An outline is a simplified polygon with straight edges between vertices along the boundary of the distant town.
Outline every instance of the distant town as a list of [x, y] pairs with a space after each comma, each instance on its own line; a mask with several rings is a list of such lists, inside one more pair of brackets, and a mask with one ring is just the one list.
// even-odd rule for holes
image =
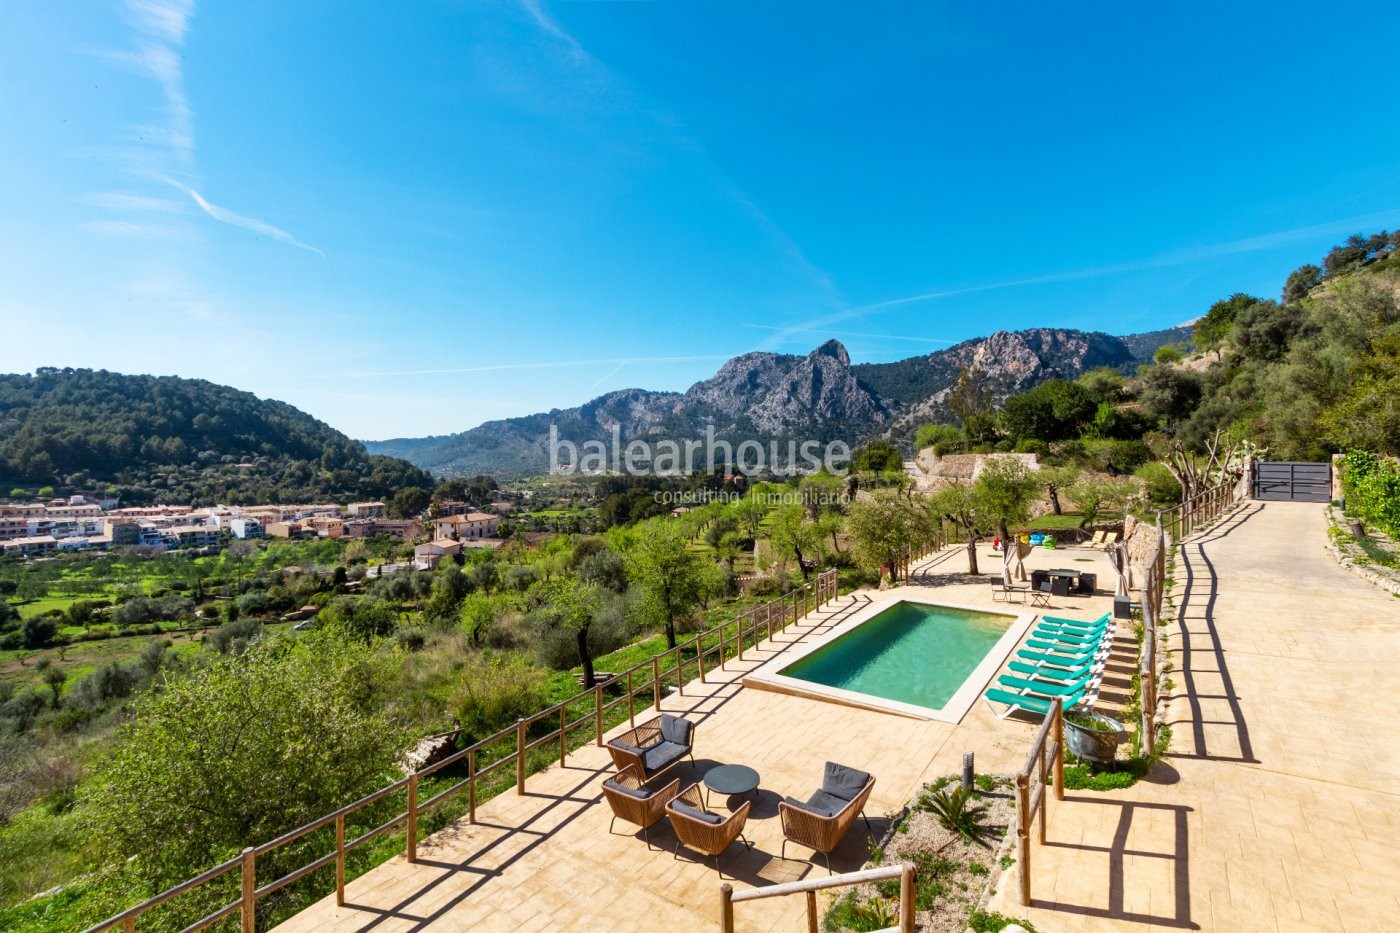
[[431, 538], [415, 547], [414, 566], [431, 570], [443, 557], [461, 554], [463, 547], [499, 547], [500, 515], [477, 510], [463, 502], [437, 502], [426, 516], [403, 519], [387, 519], [383, 501], [353, 502], [343, 506], [336, 504], [272, 504], [245, 506], [218, 505], [198, 508], [176, 505], [121, 507], [118, 498], [75, 496], [0, 506], [0, 553], [32, 557], [69, 552], [128, 547], [142, 547], [157, 552], [196, 548], [210, 554], [230, 541], [269, 538], [300, 539], [387, 536], [409, 541]]

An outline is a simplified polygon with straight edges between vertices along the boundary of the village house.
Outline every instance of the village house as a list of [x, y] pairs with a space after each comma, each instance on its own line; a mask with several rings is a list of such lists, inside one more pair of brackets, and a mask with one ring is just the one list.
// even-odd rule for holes
[[454, 540], [441, 538], [431, 542], [415, 546], [413, 564], [416, 569], [429, 570], [434, 569], [444, 557], [454, 557], [462, 553], [462, 546], [460, 542]]
[[501, 521], [499, 516], [482, 512], [470, 512], [465, 514], [442, 517], [433, 522], [438, 536], [460, 541], [495, 537]]

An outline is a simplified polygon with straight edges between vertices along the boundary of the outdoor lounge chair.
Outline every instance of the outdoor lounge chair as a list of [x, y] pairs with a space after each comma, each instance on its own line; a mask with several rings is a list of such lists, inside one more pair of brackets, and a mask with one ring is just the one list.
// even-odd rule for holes
[[705, 855], [714, 857], [716, 871], [723, 877], [718, 858], [736, 838], [742, 840], [747, 848], [751, 844], [741, 835], [751, 806], [751, 801], [744, 801], [738, 809], [726, 818], [706, 809], [700, 783], [691, 785], [666, 804], [666, 814], [677, 837], [674, 857], [679, 858], [679, 848], [682, 844]]
[[1098, 641], [1082, 642], [1083, 641], [1070, 642], [1055, 640], [1048, 640], [1050, 636], [1032, 634], [1025, 643], [1030, 648], [1045, 652], [1050, 652], [1074, 656], [1092, 656], [1102, 650], [1102, 642]]
[[1096, 645], [1101, 641], [1107, 629], [1079, 634], [1073, 631], [1062, 630], [1051, 627], [1038, 626], [1029, 634], [1038, 639], [1045, 639], [1069, 646], [1079, 646]]
[[1064, 628], [1101, 629], [1111, 623], [1111, 613], [1104, 613], [1100, 618], [1092, 621], [1083, 621], [1061, 617], [1042, 615], [1040, 625], [1053, 625]]
[[989, 579], [992, 589], [992, 597], [995, 602], [999, 596], [1008, 602], [1013, 595], [1019, 596], [1023, 602], [1026, 594], [1030, 589], [1027, 585], [1006, 584], [1000, 575]]
[[609, 828], [612, 833], [617, 818], [641, 826], [647, 845], [650, 850], [649, 828], [665, 814], [666, 805], [679, 794], [680, 782], [677, 778], [658, 790], [650, 790], [645, 785], [640, 770], [634, 765], [629, 765], [602, 782], [602, 791], [613, 813], [613, 818]]
[[785, 848], [789, 841], [808, 847], [822, 854], [831, 874], [829, 854], [840, 842], [858, 815], [865, 819], [867, 830], [871, 828], [863, 810], [875, 783], [874, 775], [831, 762], [826, 762], [822, 787], [813, 793], [805, 803], [789, 796], [778, 804], [784, 836], [781, 856], [786, 859]]
[[615, 765], [621, 770], [630, 765], [636, 766], [643, 781], [649, 780], [687, 756], [693, 761], [693, 743], [694, 723], [684, 718], [664, 713], [610, 740], [607, 745]]
[[1087, 664], [1101, 664], [1107, 660], [1110, 652], [1107, 647], [1096, 650], [1073, 654], [1050, 651], [1038, 651], [1023, 649], [1016, 652], [1017, 658], [1035, 665], [1064, 669], [1075, 669]]
[[1085, 543], [1085, 546], [1092, 549], [1102, 549], [1104, 545], [1107, 533], [1106, 531], [1099, 531], [1094, 533], [1091, 539]]
[[998, 683], [1011, 689], [1046, 697], [1063, 697], [1082, 691], [1096, 678], [1092, 672], [1086, 672], [1070, 684], [1061, 684], [1038, 678], [1024, 678], [1011, 675], [1001, 675], [998, 679]]
[[1014, 672], [1035, 678], [1063, 683], [1075, 681], [1084, 674], [1093, 672], [1102, 666], [1104, 660], [1096, 657], [1088, 659], [1077, 665], [1070, 667], [1055, 666], [1047, 664], [1034, 664], [1017, 661], [1009, 662], [1008, 667]]
[[[984, 700], [1002, 704], [1008, 707], [1004, 712], [998, 714], [998, 718], [1004, 718], [1017, 709], [1019, 709], [1044, 715], [1049, 713], [1054, 699], [1046, 699], [1032, 695], [1013, 693], [993, 688], [984, 692]], [[1088, 688], [1082, 688], [1075, 693], [1058, 699], [1065, 710], [1070, 710], [1081, 703]]]

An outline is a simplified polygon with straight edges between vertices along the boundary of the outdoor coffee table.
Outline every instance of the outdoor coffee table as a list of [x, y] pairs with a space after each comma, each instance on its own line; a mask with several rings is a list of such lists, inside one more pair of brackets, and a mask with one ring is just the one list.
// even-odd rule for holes
[[730, 796], [750, 793], [757, 789], [760, 779], [759, 773], [750, 767], [739, 765], [720, 765], [707, 771], [702, 780], [709, 791]]

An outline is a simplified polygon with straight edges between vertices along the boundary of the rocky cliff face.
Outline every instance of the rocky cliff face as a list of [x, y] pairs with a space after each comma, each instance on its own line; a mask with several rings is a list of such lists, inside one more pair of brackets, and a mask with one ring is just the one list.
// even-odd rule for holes
[[851, 365], [846, 348], [833, 339], [804, 356], [754, 352], [730, 359], [712, 378], [697, 383], [683, 394], [632, 389], [609, 393], [579, 407], [489, 423], [460, 434], [430, 439], [369, 442], [368, 449], [387, 448], [428, 469], [447, 475], [490, 472], [505, 476], [543, 473], [548, 467], [548, 436], [552, 425], [560, 438], [578, 444], [593, 438], [609, 443], [615, 426], [623, 443], [635, 438], [701, 439], [710, 428], [720, 437], [761, 441], [797, 437], [824, 440], [840, 438], [854, 445], [880, 433], [903, 445], [926, 420], [951, 420], [945, 400], [961, 369], [970, 366], [980, 372], [997, 402], [1051, 378], [1072, 378], [1097, 366], [1124, 368], [1134, 364], [1151, 341], [1130, 348], [1124, 338], [1062, 329], [1039, 328], [1017, 332], [1000, 332], [924, 356], [891, 363]]
[[852, 373], [848, 351], [838, 341], [830, 340], [805, 357], [752, 352], [728, 361], [714, 377], [691, 386], [684, 400], [697, 414], [707, 411], [734, 421], [745, 417], [758, 431], [777, 436], [809, 425], [842, 422], [863, 426], [883, 424], [890, 416], [883, 402]]

